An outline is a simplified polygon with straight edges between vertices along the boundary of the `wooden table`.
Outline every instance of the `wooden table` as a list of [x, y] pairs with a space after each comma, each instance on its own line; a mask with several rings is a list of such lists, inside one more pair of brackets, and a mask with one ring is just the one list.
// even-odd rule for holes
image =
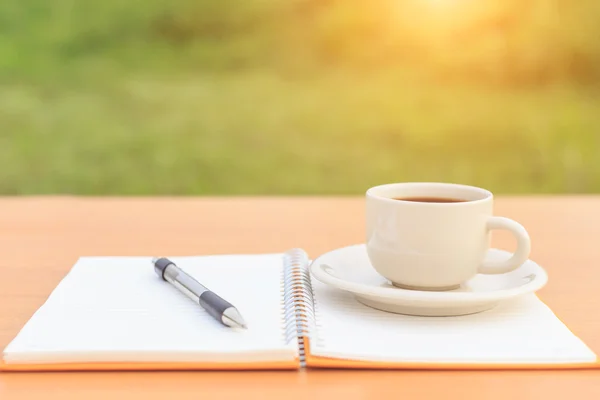
[[[305, 248], [312, 256], [337, 247], [362, 242], [364, 234], [363, 198], [153, 198], [118, 199], [114, 198], [28, 197], [0, 199], [0, 348], [4, 348], [81, 255], [129, 255], [174, 254], [185, 255], [242, 252], [278, 252], [296, 246]], [[174, 398], [222, 398], [307, 400], [336, 394], [347, 400], [386, 396], [393, 397], [488, 399], [538, 398], [543, 399], [600, 398], [600, 371], [483, 371], [471, 372], [369, 371], [248, 372], [90, 373], [0, 373], [0, 399], [113, 399], [119, 397], [135, 399]], [[600, 352], [600, 197], [504, 197], [496, 200], [496, 213], [520, 221], [529, 231], [532, 238], [532, 258], [546, 268], [550, 277], [549, 283], [539, 294], [567, 325], [595, 351]], [[493, 240], [496, 247], [511, 249], [514, 244], [509, 234], [498, 233]]]

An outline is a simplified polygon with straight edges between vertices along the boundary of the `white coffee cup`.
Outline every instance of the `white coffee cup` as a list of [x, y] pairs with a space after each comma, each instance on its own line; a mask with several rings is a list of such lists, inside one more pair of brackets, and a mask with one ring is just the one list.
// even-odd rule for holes
[[[366, 248], [373, 268], [397, 287], [421, 290], [451, 290], [478, 274], [499, 274], [513, 271], [528, 259], [531, 245], [529, 235], [522, 225], [510, 219], [493, 215], [493, 195], [490, 191], [477, 187], [448, 183], [411, 182], [387, 184], [370, 188], [366, 193]], [[491, 232], [495, 229], [507, 229], [517, 238], [517, 249], [508, 259], [494, 262], [484, 260], [490, 246]], [[455, 199], [464, 200], [459, 202], [434, 202], [405, 200], [419, 198]]]

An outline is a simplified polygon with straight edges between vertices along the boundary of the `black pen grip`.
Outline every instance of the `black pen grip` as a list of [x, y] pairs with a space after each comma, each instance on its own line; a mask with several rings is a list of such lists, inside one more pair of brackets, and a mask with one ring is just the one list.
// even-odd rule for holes
[[199, 298], [199, 304], [205, 308], [207, 312], [219, 321], [223, 322], [222, 317], [224, 311], [229, 308], [233, 307], [230, 303], [223, 299], [213, 292], [209, 291], [204, 291]]

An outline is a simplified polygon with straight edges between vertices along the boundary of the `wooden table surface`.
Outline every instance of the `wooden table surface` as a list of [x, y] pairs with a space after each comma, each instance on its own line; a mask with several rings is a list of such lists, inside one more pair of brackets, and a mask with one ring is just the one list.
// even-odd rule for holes
[[[4, 348], [45, 299], [80, 255], [147, 255], [162, 254], [185, 255], [245, 252], [280, 252], [292, 247], [303, 247], [312, 256], [342, 246], [362, 242], [364, 237], [363, 198], [310, 197], [298, 198], [126, 198], [25, 197], [0, 199], [0, 348]], [[178, 400], [183, 398], [304, 399], [337, 395], [346, 400], [380, 397], [418, 396], [422, 398], [498, 399], [533, 398], [537, 399], [600, 398], [600, 371], [310, 371], [297, 372], [187, 372], [67, 373], [0, 373], [0, 400], [43, 398], [47, 400], [72, 398], [85, 399], [149, 399], [171, 397]], [[539, 295], [575, 333], [600, 355], [600, 197], [501, 197], [496, 200], [496, 214], [516, 219], [528, 229], [532, 239], [532, 258], [547, 269], [550, 279]], [[511, 250], [514, 243], [510, 235], [495, 233], [494, 246]]]

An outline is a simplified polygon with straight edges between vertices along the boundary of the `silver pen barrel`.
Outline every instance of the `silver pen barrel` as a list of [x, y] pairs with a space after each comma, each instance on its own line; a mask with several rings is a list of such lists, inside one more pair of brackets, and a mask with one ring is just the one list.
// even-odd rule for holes
[[201, 295], [208, 290], [207, 288], [185, 273], [183, 271], [173, 264], [169, 264], [164, 270], [163, 274], [163, 278], [174, 286], [192, 300], [197, 303], [199, 303]]

